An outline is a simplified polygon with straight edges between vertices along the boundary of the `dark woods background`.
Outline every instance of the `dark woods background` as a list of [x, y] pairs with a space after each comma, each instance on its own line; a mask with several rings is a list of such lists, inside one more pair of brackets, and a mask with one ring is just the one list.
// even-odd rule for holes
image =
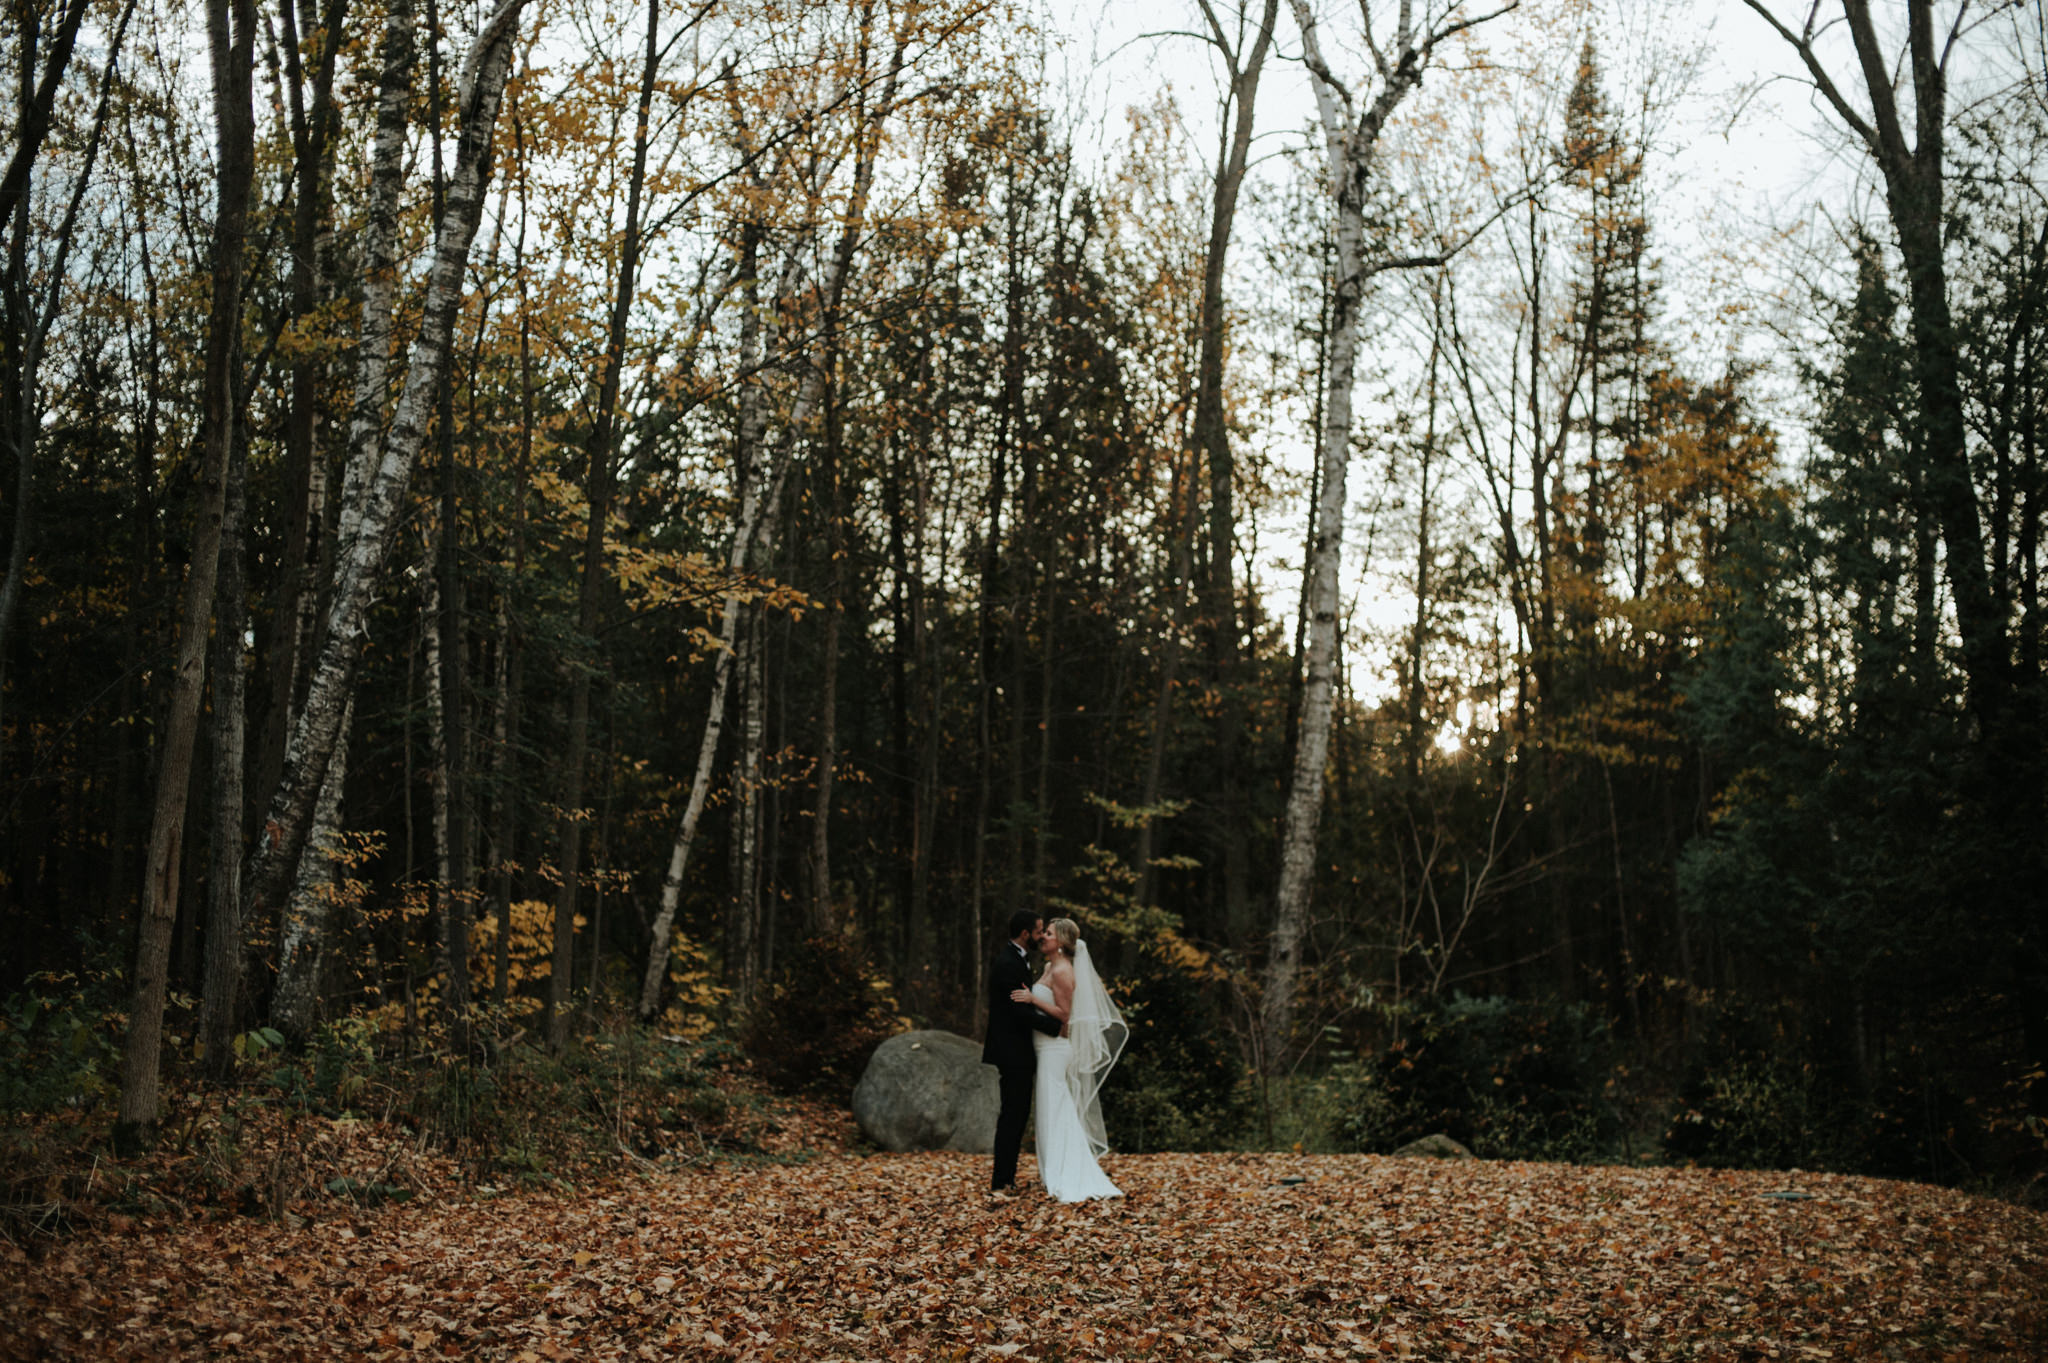
[[[482, 12], [306, 4], [258, 13], [55, 1], [10, 8], [5, 290], [6, 588], [0, 599], [0, 1080], [11, 1112], [85, 1111], [154, 1127], [157, 1083], [272, 1072], [265, 1055], [301, 1056], [293, 1100], [347, 1106], [344, 1073], [510, 1074], [637, 1038], [685, 1066], [734, 1041], [762, 1075], [844, 1096], [874, 1040], [907, 1021], [973, 1033], [993, 927], [1018, 907], [1078, 918], [1137, 1026], [1107, 1108], [1119, 1149], [1286, 1143], [1377, 1150], [1441, 1129], [1490, 1156], [1680, 1160], [1851, 1169], [2016, 1187], [2041, 1168], [2048, 1048], [2040, 557], [2048, 240], [2036, 175], [2048, 135], [2039, 15], [1996, 8], [1964, 43], [1977, 96], [1937, 108], [1934, 154], [1829, 125], [1868, 183], [1816, 248], [1770, 247], [1800, 293], [1775, 314], [1715, 294], [1665, 201], [1694, 125], [1647, 30], [1522, 13], [1530, 56], [1434, 78], [1392, 122], [1362, 210], [1369, 232], [1338, 668], [1306, 935], [1298, 960], [1271, 960], [1283, 816], [1304, 731], [1303, 508], [1329, 489], [1301, 458], [1323, 414], [1335, 291], [1332, 204], [1313, 144], [1232, 181], [1235, 91], [1218, 148], [1190, 147], [1170, 106], [1137, 109], [1106, 156], [1078, 150], [1026, 30], [999, 6], [852, 4], [519, 14], [443, 359], [411, 347], [431, 326], [429, 253], [462, 210], [460, 129], [491, 71], [458, 81]], [[406, 452], [401, 387], [420, 381], [424, 416], [387, 527], [353, 523], [359, 450]], [[378, 539], [383, 566], [351, 671], [321, 690], [350, 546]], [[1724, 305], [1773, 360], [1701, 362], [1697, 331]], [[295, 780], [312, 853], [265, 870]], [[1256, 3], [1225, 46], [1240, 72], [1264, 60]], [[1886, 6], [1885, 50], [1909, 42], [1919, 3]], [[1297, 1001], [1280, 1032], [1262, 1004], [1280, 969]], [[181, 625], [202, 563], [213, 568], [197, 636]], [[205, 678], [181, 742], [178, 677]], [[315, 763], [307, 715], [339, 716]], [[133, 1038], [162, 1013], [161, 1059]], [[397, 340], [375, 374], [378, 311]], [[1274, 61], [1266, 93], [1307, 77]]]

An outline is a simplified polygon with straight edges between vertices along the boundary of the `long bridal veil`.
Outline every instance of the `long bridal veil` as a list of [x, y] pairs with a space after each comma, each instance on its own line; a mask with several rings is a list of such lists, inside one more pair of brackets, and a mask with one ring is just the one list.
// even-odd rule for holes
[[1098, 1158], [1109, 1149], [1099, 1102], [1099, 1089], [1127, 1043], [1130, 1029], [1101, 982], [1085, 941], [1076, 941], [1073, 953], [1075, 983], [1069, 1018], [1069, 1033], [1073, 1051], [1066, 1076], [1091, 1150]]

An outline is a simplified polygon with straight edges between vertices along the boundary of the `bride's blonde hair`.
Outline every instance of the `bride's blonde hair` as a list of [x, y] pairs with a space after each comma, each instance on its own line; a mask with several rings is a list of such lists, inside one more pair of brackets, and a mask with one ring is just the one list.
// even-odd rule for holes
[[1078, 925], [1071, 919], [1062, 917], [1049, 921], [1048, 927], [1060, 944], [1063, 953], [1071, 957], [1074, 948], [1079, 939]]

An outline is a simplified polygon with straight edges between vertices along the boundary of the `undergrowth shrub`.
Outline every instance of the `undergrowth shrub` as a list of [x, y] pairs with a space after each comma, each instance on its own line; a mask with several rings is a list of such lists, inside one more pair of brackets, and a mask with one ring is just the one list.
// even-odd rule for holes
[[1800, 1167], [1836, 1168], [1845, 1152], [1831, 1148], [1824, 1112], [1827, 1098], [1817, 1089], [1812, 1068], [1795, 1057], [1752, 1053], [1718, 1057], [1688, 1077], [1664, 1142], [1666, 1155], [1677, 1161], [1719, 1167], [1777, 1169]]
[[[252, 1099], [291, 1113], [334, 1119], [396, 1119], [452, 1155], [476, 1177], [509, 1176], [542, 1182], [622, 1157], [702, 1159], [716, 1152], [751, 1152], [769, 1119], [737, 1079], [745, 1060], [730, 1041], [659, 1034], [633, 1025], [572, 1039], [559, 1053], [527, 1042], [517, 1027], [477, 1051], [471, 1064], [452, 1059], [444, 1049], [401, 1050], [367, 1018], [353, 1016], [320, 1027], [296, 1052], [280, 1051], [256, 1032], [244, 1039], [247, 1069], [261, 1075], [248, 1091]], [[493, 1019], [479, 1018], [479, 1031], [489, 1033]], [[362, 1188], [339, 1190], [361, 1199]]]
[[46, 1121], [30, 1124], [0, 1126], [0, 1237], [13, 1241], [70, 1229], [73, 1221], [72, 1209], [89, 1177], [89, 1139], [82, 1125]]
[[1381, 1153], [1436, 1131], [1452, 1136], [1482, 1157], [1582, 1162], [1604, 1155], [1619, 1126], [1611, 1095], [1614, 1072], [1612, 1046], [1604, 1017], [1582, 1005], [1459, 996], [1405, 1014], [1402, 1040], [1339, 1074], [1354, 1106], [1347, 1128], [1356, 1148]]
[[1856, 1105], [1829, 1066], [1818, 1061], [1800, 1018], [1735, 997], [1725, 997], [1699, 1014], [1663, 1147], [1673, 1161], [1718, 1167], [1852, 1169], [1860, 1163], [1852, 1129]]
[[784, 952], [774, 976], [748, 1020], [740, 1041], [758, 1074], [781, 1091], [848, 1099], [868, 1059], [881, 1041], [905, 1027], [888, 981], [855, 939], [837, 934], [809, 939]]
[[110, 1110], [117, 1090], [121, 1015], [112, 999], [111, 973], [92, 971], [84, 982], [74, 972], [44, 972], [28, 977], [22, 989], [0, 1001], [0, 1237], [12, 1239], [61, 1231], [72, 1225], [74, 1204], [89, 1176], [91, 1142], [86, 1124], [95, 1114]]
[[1115, 999], [1132, 1031], [1127, 1046], [1104, 1085], [1100, 1101], [1111, 1148], [1129, 1153], [1217, 1149], [1230, 1145], [1245, 1121], [1249, 1106], [1244, 1071], [1235, 1042], [1221, 1024], [1222, 1010], [1204, 995], [1209, 984], [1174, 952], [1174, 938], [1159, 942], [1130, 939], [1120, 944], [1110, 965], [1103, 967]]
[[586, 1030], [557, 1052], [530, 1043], [518, 1018], [483, 1007], [474, 1015], [468, 1054], [460, 1056], [433, 1024], [401, 1030], [375, 1012], [340, 1017], [295, 1040], [264, 1026], [233, 1037], [231, 1075], [222, 1083], [201, 1079], [189, 1047], [175, 1035], [165, 1049], [160, 1121], [149, 1145], [109, 1154], [121, 1016], [105, 997], [69, 978], [34, 977], [27, 990], [0, 1001], [0, 1240], [24, 1241], [133, 1216], [186, 1217], [202, 1208], [305, 1225], [346, 1204], [357, 1211], [400, 1202], [459, 1181], [557, 1183], [621, 1163], [683, 1165], [730, 1158], [802, 1158], [805, 1139], [835, 1139], [810, 1106], [772, 1100], [733, 1041], [639, 1027], [597, 998], [577, 1018]]
[[1867, 1168], [1867, 1132], [1857, 1129], [1869, 1119], [1869, 1107], [1855, 1092], [1855, 1081], [1828, 1062], [1798, 1019], [1739, 999], [1725, 999], [1699, 1017], [1664, 1144], [1666, 1156], [1677, 1162], [1736, 1168], [1859, 1170]]
[[120, 1045], [113, 1004], [80, 991], [76, 977], [67, 972], [31, 976], [24, 989], [0, 1002], [0, 1112], [10, 1115], [88, 1110], [115, 1095]]
[[315, 1029], [297, 1053], [286, 1053], [279, 1034], [264, 1028], [237, 1038], [238, 1054], [269, 1068], [263, 1081], [277, 1099], [289, 1105], [339, 1115], [351, 1114], [364, 1099], [403, 1093], [409, 1086], [402, 1077], [388, 1073], [389, 1062], [380, 1059], [377, 1028], [366, 1018], [351, 1016], [334, 1020]]
[[2004, 1111], [1965, 1100], [1964, 1090], [1984, 1091], [1994, 1084], [1982, 1075], [1965, 1083], [1957, 1070], [1975, 1061], [1990, 1069], [1997, 1065], [1934, 1034], [1925, 1045], [1910, 1040], [1868, 1055], [1862, 1068], [1854, 1061], [1854, 1043], [1813, 1022], [1728, 999], [1701, 1019], [1664, 1141], [1666, 1156], [1676, 1161], [1721, 1167], [1818, 1169], [1962, 1183], [1985, 1179], [1987, 1171], [2024, 1168], [2033, 1155], [2019, 1094]]
[[717, 1152], [755, 1149], [753, 1126], [762, 1120], [759, 1105], [742, 1091], [730, 1090], [728, 1075], [741, 1061], [730, 1042], [666, 1037], [631, 1028], [573, 1042], [558, 1054], [524, 1043], [500, 1050], [488, 1065], [437, 1065], [425, 1073], [404, 1113], [409, 1123], [439, 1140], [480, 1175], [501, 1173], [540, 1182], [627, 1154], [644, 1158], [700, 1159]]

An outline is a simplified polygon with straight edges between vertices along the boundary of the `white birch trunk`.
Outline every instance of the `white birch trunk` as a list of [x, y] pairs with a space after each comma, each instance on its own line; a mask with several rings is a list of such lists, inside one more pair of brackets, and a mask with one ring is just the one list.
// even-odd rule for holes
[[[352, 456], [344, 485], [344, 520], [338, 532], [331, 598], [320, 655], [287, 748], [284, 770], [248, 875], [247, 894], [252, 912], [276, 901], [295, 869], [327, 767], [333, 756], [352, 688], [368, 611], [377, 593], [446, 364], [469, 251], [482, 214], [493, 127], [509, 71], [522, 0], [502, 0], [481, 28], [460, 74], [458, 96], [462, 119], [456, 157], [437, 229], [421, 329], [413, 345], [391, 429], [380, 443], [366, 437], [361, 404], [351, 431]], [[387, 171], [384, 120], [380, 114], [378, 171]], [[368, 372], [359, 393], [370, 391]]]
[[353, 711], [353, 699], [345, 704], [334, 756], [326, 768], [304, 856], [299, 860], [294, 888], [281, 917], [277, 982], [272, 996], [271, 1021], [279, 1030], [293, 1037], [306, 1037], [319, 1020], [328, 945], [333, 935], [336, 895], [334, 859], [340, 848], [340, 805], [346, 777], [346, 750]]
[[[650, 1019], [659, 1006], [662, 983], [665, 978], [684, 874], [708, 791], [719, 740], [722, 735], [738, 635], [745, 607], [739, 592], [726, 595], [707, 721], [689, 798], [667, 867], [640, 999], [640, 1015]], [[737, 578], [768, 558], [777, 537], [782, 488], [793, 457], [796, 434], [806, 425], [823, 386], [820, 376], [813, 371], [803, 382], [782, 440], [752, 460], [754, 465], [767, 465], [756, 478], [751, 469], [744, 471], [741, 514], [728, 561], [728, 571]]]
[[461, 1034], [468, 1002], [457, 975], [468, 964], [459, 953], [466, 952], [468, 936], [467, 907], [455, 878], [452, 838], [450, 761], [444, 692], [441, 623], [442, 599], [437, 575], [433, 570], [435, 554], [429, 547], [423, 572], [422, 621], [426, 659], [426, 684], [430, 735], [432, 824], [436, 869], [434, 890], [438, 939], [436, 964], [442, 979], [440, 1001], [444, 1019], [458, 1055], [467, 1051]]
[[1367, 277], [1365, 226], [1366, 191], [1380, 134], [1393, 110], [1417, 85], [1436, 45], [1482, 19], [1454, 19], [1461, 6], [1453, 4], [1434, 26], [1415, 32], [1411, 5], [1404, 0], [1391, 46], [1371, 46], [1379, 72], [1379, 91], [1363, 108], [1325, 61], [1310, 0], [1289, 0], [1300, 32], [1325, 138], [1327, 183], [1334, 200], [1337, 280], [1327, 334], [1328, 356], [1323, 423], [1316, 448], [1320, 490], [1313, 516], [1303, 609], [1307, 622], [1299, 735], [1283, 823], [1280, 872], [1262, 1008], [1263, 1056], [1268, 1070], [1279, 1068], [1288, 1050], [1315, 866], [1317, 832], [1323, 801], [1339, 641], [1339, 587], [1359, 313]]
[[376, 129], [372, 145], [370, 191], [363, 237], [363, 304], [357, 345], [357, 373], [348, 429], [343, 479], [336, 530], [336, 562], [348, 555], [363, 526], [363, 494], [375, 466], [387, 403], [397, 289], [399, 227], [409, 106], [413, 93], [415, 61], [413, 0], [391, 0], [387, 15]]
[[742, 1017], [751, 1009], [758, 987], [762, 961], [761, 882], [760, 846], [762, 822], [762, 762], [765, 734], [764, 633], [762, 612], [754, 611], [747, 620], [745, 641], [741, 644], [740, 687], [743, 709], [735, 776], [735, 806], [733, 840], [733, 893], [729, 911], [727, 946], [733, 1006]]
[[[712, 770], [722, 734], [743, 607], [741, 594], [734, 590], [725, 599], [706, 722], [690, 792], [666, 872], [639, 1004], [641, 1018], [650, 1019], [659, 1007], [684, 874], [708, 793]], [[739, 447], [743, 456], [739, 472], [739, 511], [727, 565], [729, 575], [738, 580], [756, 558], [757, 541], [762, 559], [775, 538], [774, 513], [779, 504], [785, 462], [762, 448], [762, 395], [758, 378], [749, 378], [740, 396]], [[764, 311], [750, 295], [747, 320], [743, 323], [740, 362], [742, 374], [757, 376], [773, 339], [762, 335], [773, 326], [761, 320]]]
[[[637, 1011], [645, 1021], [658, 1010], [668, 964], [683, 878], [708, 789], [723, 722], [741, 606], [738, 593], [727, 594], [708, 714], [690, 794], [664, 879]], [[805, 428], [824, 388], [825, 372], [814, 364], [806, 373], [774, 456], [766, 456], [761, 442], [747, 440], [748, 400], [759, 401], [758, 386], [742, 396], [741, 450], [756, 452], [740, 473], [740, 511], [727, 568], [737, 578], [751, 563], [765, 563], [773, 546], [782, 485], [799, 435]], [[906, 52], [901, 38], [893, 51], [884, 87], [870, 117], [871, 136], [862, 141], [847, 217], [822, 292], [827, 317], [837, 316], [871, 192], [881, 124], [893, 107]], [[743, 352], [742, 373], [757, 372], [760, 354], [773, 352], [772, 333], [750, 367]], [[797, 256], [792, 251], [785, 274], [784, 293], [793, 280]]]

